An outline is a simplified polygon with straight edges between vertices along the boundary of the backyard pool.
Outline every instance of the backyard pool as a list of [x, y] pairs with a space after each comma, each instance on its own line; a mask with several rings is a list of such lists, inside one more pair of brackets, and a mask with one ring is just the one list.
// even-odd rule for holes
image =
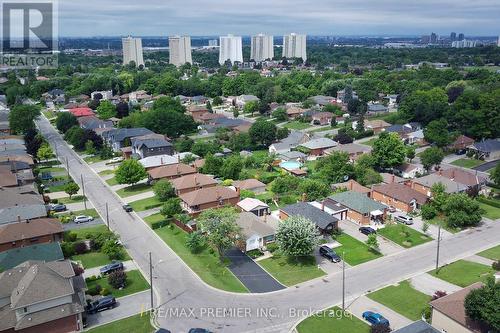
[[282, 168], [286, 170], [293, 170], [300, 169], [302, 165], [303, 164], [297, 161], [284, 161], [286, 162], [282, 162], [278, 165]]

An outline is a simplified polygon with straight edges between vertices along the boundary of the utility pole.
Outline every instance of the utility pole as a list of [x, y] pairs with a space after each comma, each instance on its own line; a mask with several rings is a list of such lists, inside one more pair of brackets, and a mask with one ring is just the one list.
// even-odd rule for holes
[[342, 258], [342, 310], [345, 311], [345, 251], [343, 251]]
[[154, 308], [153, 299], [153, 271], [152, 258], [152, 254], [153, 253], [149, 252], [149, 257], [150, 281], [150, 298], [151, 306], [151, 310], [152, 312]]
[[436, 263], [436, 274], [438, 274], [439, 260], [440, 245], [441, 235], [441, 225], [439, 222], [438, 227], [438, 233], [437, 246]]
[[109, 223], [109, 213], [108, 208], [108, 204], [106, 201], [106, 220], [108, 231], [110, 230]]
[[68, 157], [66, 157], [66, 162], [67, 174], [68, 178], [70, 178], [69, 165]]
[[81, 174], [81, 180], [83, 196], [84, 206], [85, 211], [87, 208], [86, 201], [85, 188], [83, 174]]

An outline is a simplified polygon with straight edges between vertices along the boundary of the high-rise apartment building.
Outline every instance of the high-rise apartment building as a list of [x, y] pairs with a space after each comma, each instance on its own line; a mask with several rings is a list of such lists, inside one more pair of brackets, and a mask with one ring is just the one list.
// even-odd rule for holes
[[465, 35], [462, 33], [461, 32], [458, 36], [458, 40], [461, 41], [465, 39]]
[[271, 60], [274, 56], [274, 51], [273, 36], [261, 34], [251, 37], [251, 49], [250, 58], [257, 62], [261, 62], [265, 60], [270, 59]]
[[452, 42], [456, 40], [457, 34], [456, 36], [456, 32], [451, 32], [450, 37], [450, 39]]
[[208, 42], [208, 46], [211, 47], [217, 47], [218, 45], [218, 40], [214, 39], [213, 40], [209, 40]]
[[497, 40], [497, 46], [500, 47], [500, 35]]
[[179, 66], [183, 65], [187, 63], [192, 63], [191, 48], [191, 40], [189, 36], [170, 36], [169, 39], [169, 63], [174, 65]]
[[438, 36], [437, 34], [433, 32], [434, 33], [431, 33], [430, 39], [430, 43], [432, 44], [436, 44], [438, 40]]
[[283, 36], [283, 51], [282, 56], [288, 58], [302, 58], [305, 62], [307, 58], [306, 49], [306, 35], [300, 34], [291, 33], [291, 34]]
[[220, 37], [219, 63], [222, 65], [229, 59], [232, 63], [239, 62], [243, 62], [242, 47], [242, 40], [241, 36], [234, 36], [229, 34], [229, 35]]
[[142, 46], [142, 42], [141, 38], [134, 38], [130, 36], [126, 38], [122, 38], [123, 58], [123, 65], [127, 65], [134, 61], [137, 66], [144, 66], [143, 53]]

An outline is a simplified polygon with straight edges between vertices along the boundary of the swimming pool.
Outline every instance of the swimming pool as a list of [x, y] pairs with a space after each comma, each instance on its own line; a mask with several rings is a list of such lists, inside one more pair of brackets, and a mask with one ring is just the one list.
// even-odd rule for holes
[[286, 170], [291, 170], [300, 169], [302, 165], [303, 164], [297, 161], [284, 161], [279, 164], [280, 167]]

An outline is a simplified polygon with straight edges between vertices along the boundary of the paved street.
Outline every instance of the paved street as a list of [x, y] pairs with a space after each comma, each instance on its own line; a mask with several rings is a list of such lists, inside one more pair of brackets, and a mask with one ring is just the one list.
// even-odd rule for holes
[[[307, 312], [294, 317], [292, 309], [305, 309], [320, 310], [339, 303], [342, 299], [341, 274], [337, 273], [276, 292], [265, 294], [239, 294], [223, 292], [208, 286], [135, 214], [127, 214], [121, 209], [122, 201], [66, 144], [44, 117], [36, 121], [42, 133], [53, 147], [57, 146], [60, 158], [68, 158], [71, 176], [79, 183], [80, 174], [84, 174], [86, 194], [101, 215], [105, 213], [105, 204], [109, 203], [111, 228], [119, 234], [122, 242], [131, 256], [141, 270], [148, 273], [149, 251], [153, 253], [155, 282], [155, 306], [160, 308], [158, 320], [161, 326], [176, 332], [184, 332], [193, 327], [203, 327], [218, 332], [287, 332], [299, 321], [305, 317]], [[361, 296], [368, 291], [412, 277], [433, 268], [437, 243], [433, 241], [419, 246], [346, 269], [346, 296], [348, 300]], [[456, 234], [441, 241], [440, 262], [443, 264], [467, 257], [500, 243], [500, 223], [487, 222], [477, 228]], [[248, 309], [251, 315], [243, 317], [232, 312], [219, 317], [204, 311], [209, 308], [235, 308]], [[187, 318], [172, 315], [165, 309], [188, 307], [194, 308], [196, 316]], [[255, 315], [259, 309], [274, 309], [273, 315], [263, 317]]]

